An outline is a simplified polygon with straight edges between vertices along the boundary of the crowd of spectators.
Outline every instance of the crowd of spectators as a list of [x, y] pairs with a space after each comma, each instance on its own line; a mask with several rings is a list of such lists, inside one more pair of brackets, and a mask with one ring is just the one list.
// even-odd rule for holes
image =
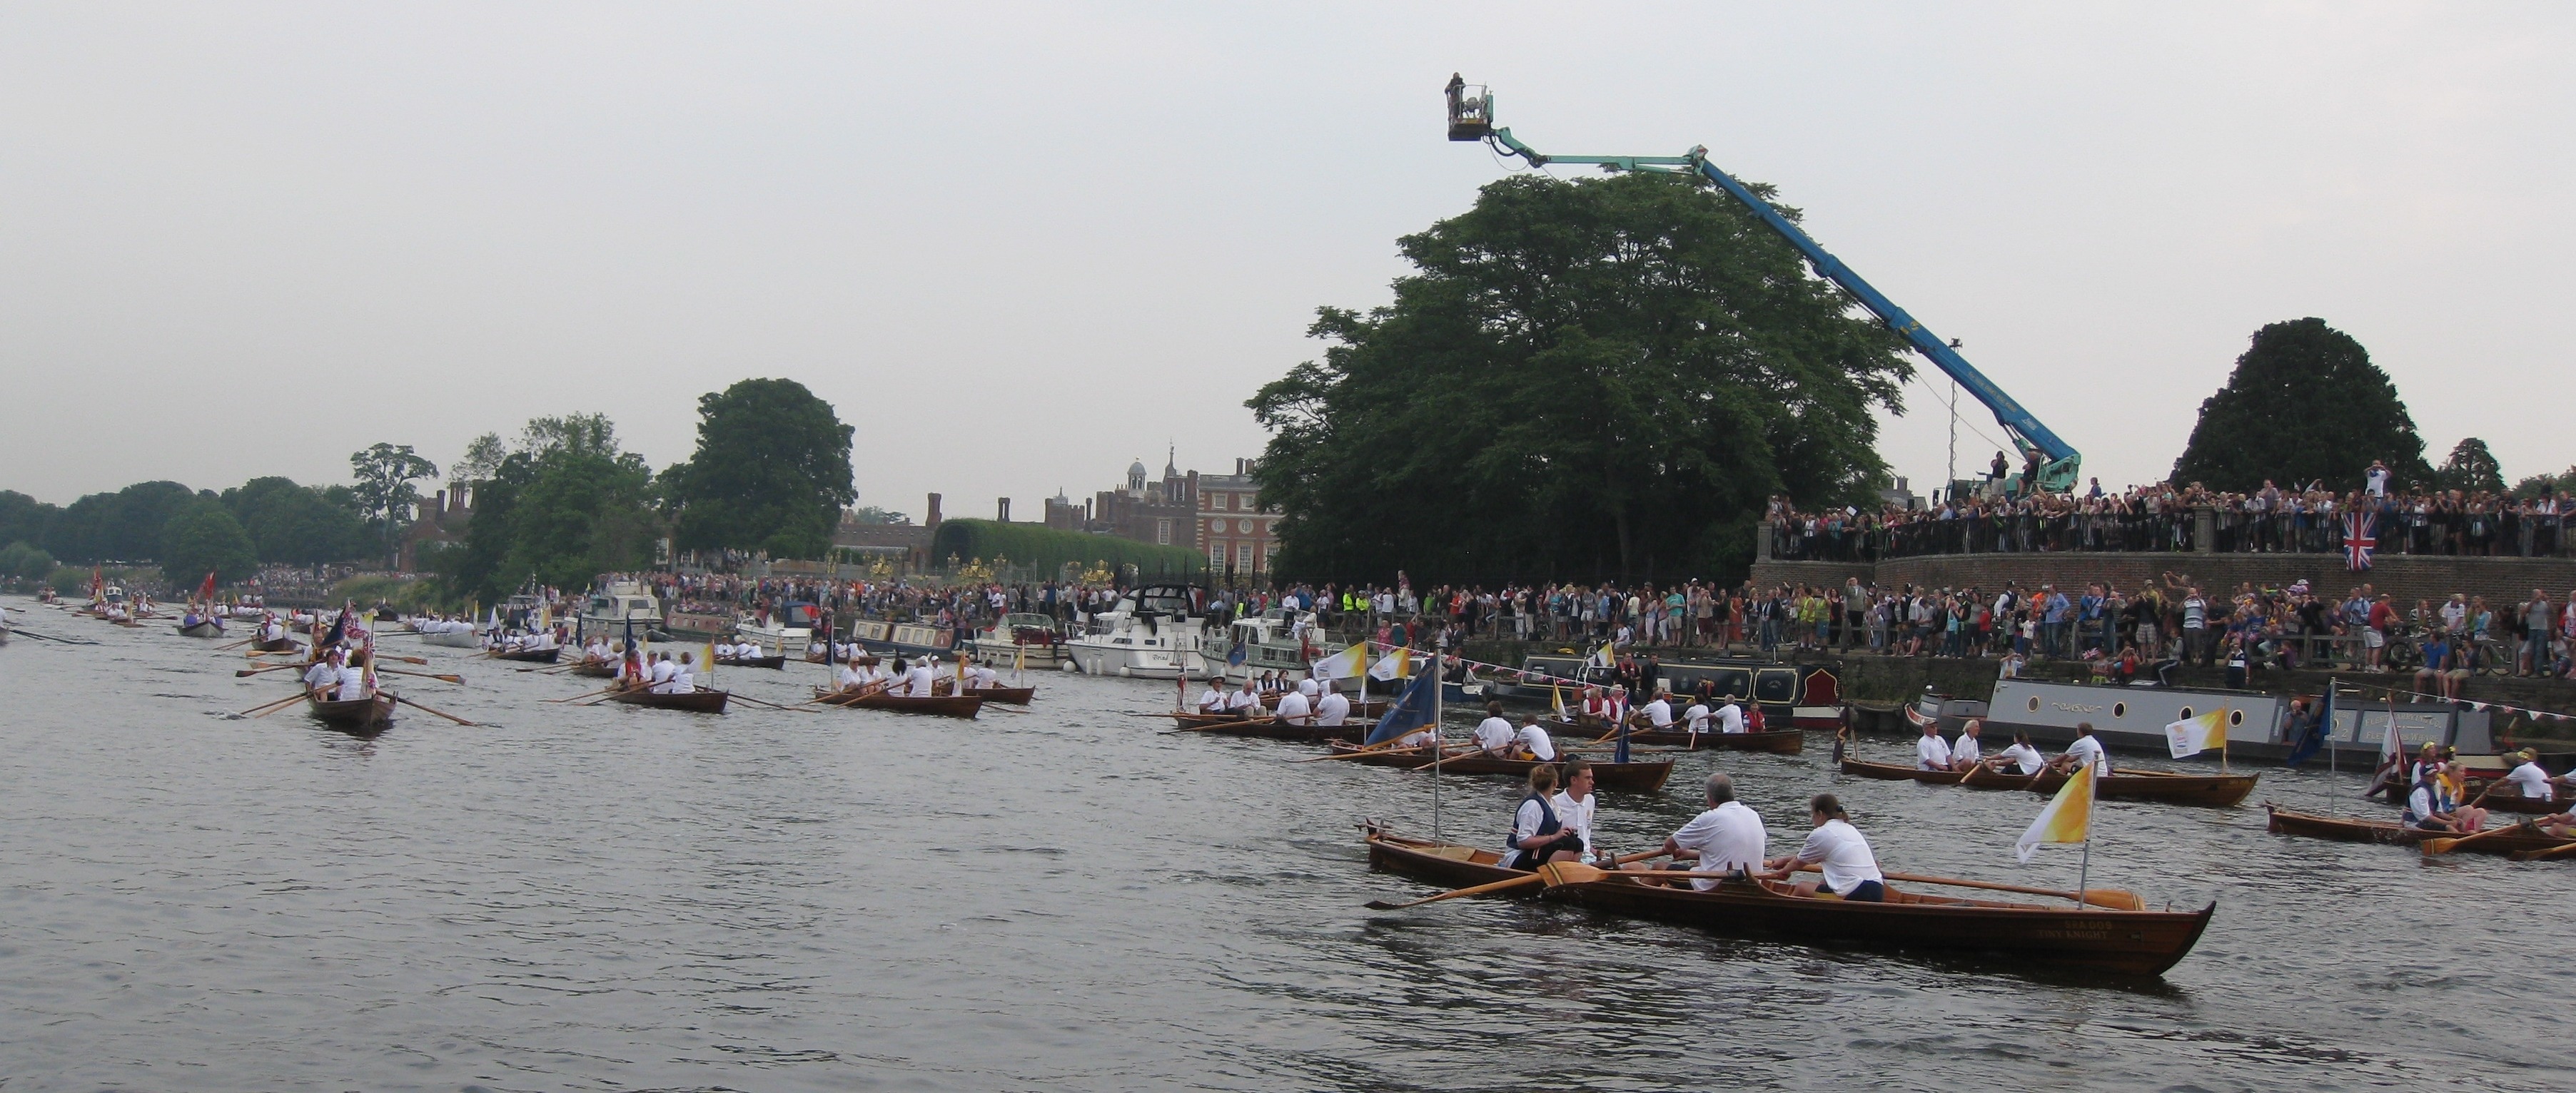
[[[1871, 513], [1849, 508], [1819, 513], [1797, 511], [1784, 500], [1774, 500], [1769, 513], [1771, 555], [1782, 560], [1869, 561], [1913, 556], [2001, 552], [2130, 551], [2269, 553], [2340, 553], [2346, 547], [2347, 514], [2368, 513], [2378, 551], [2396, 554], [2537, 557], [2576, 554], [2576, 538], [2563, 533], [2576, 504], [2558, 495], [2527, 497], [2455, 490], [2389, 491], [2382, 477], [2359, 489], [2339, 493], [2318, 483], [2288, 489], [2268, 481], [2254, 493], [2233, 493], [2164, 483], [2105, 494], [2096, 478], [2087, 492], [1945, 499], [1923, 508], [1890, 505]], [[2197, 520], [2202, 509], [2210, 514], [2210, 542], [2201, 542]]]

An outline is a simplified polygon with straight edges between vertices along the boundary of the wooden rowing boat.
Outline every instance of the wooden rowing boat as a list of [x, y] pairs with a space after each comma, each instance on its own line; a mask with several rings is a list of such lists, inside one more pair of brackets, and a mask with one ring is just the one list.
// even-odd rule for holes
[[571, 667], [565, 674], [586, 678], [614, 679], [617, 674], [617, 666], [615, 662], [585, 660], [581, 663]]
[[[1689, 748], [1764, 752], [1778, 754], [1800, 754], [1803, 750], [1804, 730], [1794, 728], [1761, 732], [1726, 733], [1714, 732], [1693, 734], [1686, 731], [1632, 729], [1627, 734], [1631, 746], [1667, 746]], [[1589, 726], [1561, 720], [1550, 723], [1549, 728], [1561, 738], [1569, 736], [1600, 737], [1604, 743], [1617, 740], [1616, 733], [1603, 736], [1609, 730], [1596, 724]]]
[[380, 691], [371, 697], [344, 701], [315, 699], [309, 691], [306, 696], [311, 716], [332, 728], [352, 732], [369, 732], [380, 731], [390, 725], [397, 699], [392, 693]]
[[787, 657], [783, 654], [749, 658], [718, 659], [712, 662], [717, 666], [722, 667], [756, 668], [763, 669], [782, 669]]
[[620, 691], [612, 694], [609, 700], [617, 703], [648, 708], [720, 714], [724, 713], [729, 696], [729, 691], [700, 689], [692, 692], [672, 693], [658, 693], [647, 690]]
[[[2140, 976], [2161, 975], [2188, 954], [2214, 914], [2215, 902], [2196, 912], [2134, 911], [1950, 898], [1891, 888], [1887, 903], [1797, 897], [1786, 884], [1728, 881], [1708, 891], [1643, 884], [1615, 873], [1601, 880], [1548, 888], [1535, 884], [1495, 894], [1538, 896], [1612, 914], [1671, 922], [1733, 936], [1759, 936], [1821, 946], [1884, 949], [1905, 953], [1997, 959], [2053, 969]], [[1526, 871], [1503, 868], [1497, 851], [1372, 832], [1367, 837], [1371, 867], [1453, 889], [1528, 876]]]
[[1320, 743], [1350, 735], [1354, 725], [1333, 726], [1296, 724], [1273, 717], [1256, 719], [1229, 714], [1212, 714], [1173, 712], [1165, 715], [1174, 719], [1177, 729], [1215, 735], [1309, 743]]
[[[2465, 791], [2465, 798], [2492, 812], [2532, 815], [2548, 815], [2576, 809], [2576, 800], [2536, 799], [2524, 796], [2516, 786], [2497, 785], [2492, 789], [2484, 788], [2490, 783], [2472, 780]], [[2405, 804], [2403, 794], [2391, 794], [2388, 803], [2401, 807]]]
[[837, 697], [831, 691], [817, 688], [815, 695], [821, 705], [956, 717], [970, 719], [976, 717], [984, 700], [971, 696], [900, 696], [876, 693], [853, 699]]
[[[1605, 791], [1652, 793], [1661, 789], [1671, 773], [1673, 759], [1631, 761], [1627, 763], [1591, 762], [1596, 788]], [[1462, 775], [1502, 775], [1526, 779], [1532, 769], [1543, 763], [1535, 759], [1510, 759], [1453, 753], [1438, 762], [1438, 773]], [[1391, 749], [1354, 756], [1353, 762], [1406, 769], [1421, 769], [1433, 766], [1433, 756], [1417, 749]], [[1336, 754], [1358, 753], [1361, 746], [1338, 740], [1329, 745]]]
[[[1033, 697], [1035, 688], [1031, 687], [996, 687], [984, 688], [970, 687], [965, 689], [965, 694], [992, 702], [1024, 706], [1029, 705]], [[942, 695], [954, 693], [954, 680], [942, 679], [934, 682], [933, 693]]]
[[496, 659], [519, 662], [551, 664], [557, 662], [561, 652], [561, 647], [532, 651], [527, 650], [496, 652], [490, 654]]
[[[2211, 807], [2233, 807], [2251, 794], [2258, 777], [2254, 774], [2182, 774], [2131, 769], [2104, 776], [2096, 780], [2096, 794], [2103, 799], [2149, 800], [2172, 804]], [[2051, 795], [2064, 784], [2065, 774], [2049, 771], [2033, 776], [2004, 773], [1981, 767], [1963, 776], [1956, 772], [1920, 770], [1916, 768], [1846, 759], [1841, 768], [1844, 774], [1886, 780], [1908, 780], [1937, 785], [1963, 785], [1975, 789], [2024, 790]]]
[[271, 641], [255, 639], [251, 647], [254, 651], [266, 653], [288, 653], [301, 651], [304, 647], [291, 636]]
[[225, 632], [220, 622], [209, 619], [190, 625], [180, 625], [176, 627], [176, 632], [185, 637], [210, 639], [223, 637]]
[[[1371, 698], [1364, 701], [1345, 696], [1350, 708], [1346, 715], [1351, 718], [1373, 720], [1382, 716], [1393, 704], [1393, 699]], [[1263, 708], [1275, 709], [1284, 693], [1273, 693], [1260, 696], [1260, 701]]]
[[2508, 855], [2516, 852], [2552, 849], [2576, 840], [2559, 839], [2531, 827], [2514, 824], [2515, 830], [2486, 835], [2473, 842], [2446, 832], [2418, 830], [2393, 821], [2324, 816], [2297, 812], [2266, 802], [2270, 833], [2340, 841], [2412, 846], [2432, 837], [2464, 839], [2453, 847], [2460, 852]]

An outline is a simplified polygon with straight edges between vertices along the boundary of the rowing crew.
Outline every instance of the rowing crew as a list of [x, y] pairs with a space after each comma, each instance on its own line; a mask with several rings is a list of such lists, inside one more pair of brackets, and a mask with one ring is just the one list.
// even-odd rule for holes
[[697, 666], [692, 652], [682, 651], [675, 662], [669, 652], [654, 654], [648, 664], [632, 664], [623, 658], [617, 661], [613, 689], [622, 691], [643, 690], [658, 694], [679, 694], [694, 693], [697, 689], [695, 677]]
[[2076, 738], [2059, 757], [2046, 758], [2033, 746], [2027, 733], [2016, 733], [2014, 743], [1992, 756], [1981, 755], [1981, 720], [1968, 719], [1955, 740], [1945, 740], [1938, 732], [1937, 723], [1926, 723], [1918, 743], [1918, 770], [1967, 773], [1978, 768], [2033, 777], [2043, 771], [2068, 772], [2085, 765], [2093, 766], [2097, 776], [2111, 774], [2109, 759], [2090, 722], [2078, 722]]
[[489, 651], [505, 653], [541, 652], [563, 648], [566, 636], [560, 627], [527, 633], [510, 633], [487, 636], [486, 647]]
[[712, 646], [714, 662], [720, 664], [759, 660], [765, 660], [767, 656], [764, 649], [757, 641], [746, 639], [738, 644], [727, 641], [719, 641]]
[[346, 650], [333, 646], [325, 656], [315, 661], [303, 675], [302, 680], [310, 697], [315, 701], [356, 701], [370, 697], [372, 693], [367, 674], [361, 666], [351, 663]]
[[908, 665], [904, 659], [897, 657], [889, 671], [873, 657], [843, 663], [836, 679], [836, 691], [843, 694], [881, 692], [896, 697], [933, 697], [937, 683], [936, 660], [935, 656], [925, 655]]
[[[1670, 870], [1723, 874], [1749, 880], [1787, 880], [1803, 866], [1820, 869], [1822, 880], [1799, 882], [1793, 890], [1800, 897], [1824, 896], [1868, 903], [1885, 899], [1884, 879], [1866, 837], [1850, 824], [1848, 814], [1833, 794], [1820, 794], [1810, 800], [1811, 831], [1797, 853], [1768, 858], [1767, 830], [1758, 814], [1738, 801], [1730, 775], [1714, 772], [1704, 782], [1705, 810], [1663, 840], [1659, 855], [1670, 859]], [[1573, 757], [1561, 764], [1564, 789], [1558, 790], [1559, 765], [1541, 763], [1530, 770], [1527, 794], [1515, 810], [1505, 868], [1530, 869], [1550, 860], [1605, 864], [1614, 857], [1595, 842], [1596, 804], [1590, 763]], [[1690, 886], [1701, 891], [1715, 888], [1724, 877], [1690, 877]], [[1650, 873], [1655, 871], [1637, 863], [1624, 869]]]
[[[1277, 693], [1274, 717], [1288, 723], [1321, 727], [1340, 727], [1346, 724], [1350, 714], [1350, 700], [1340, 693], [1337, 681], [1305, 679]], [[1197, 700], [1194, 711], [1201, 714], [1227, 714], [1246, 719], [1259, 717], [1265, 709], [1265, 694], [1260, 690], [1259, 677], [1248, 678], [1241, 688], [1231, 691], [1220, 688], [1213, 678]]]

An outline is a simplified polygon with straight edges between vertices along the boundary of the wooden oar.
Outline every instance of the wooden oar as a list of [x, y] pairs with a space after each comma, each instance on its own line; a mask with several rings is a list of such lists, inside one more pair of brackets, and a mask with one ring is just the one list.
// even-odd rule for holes
[[421, 673], [381, 667], [375, 670], [380, 674], [385, 674], [432, 679], [461, 685], [464, 681], [460, 675], [440, 673]]
[[301, 693], [270, 703], [264, 704], [230, 715], [234, 718], [252, 717], [300, 700], [305, 696]]
[[[1382, 743], [1322, 756], [1299, 759], [1292, 762], [1303, 763], [1347, 759], [1393, 750], [1399, 748], [1402, 736]], [[1407, 748], [1419, 748], [1424, 746], [1418, 742], [1410, 745], [1401, 745]]]
[[2567, 855], [2576, 852], [2576, 840], [2563, 845], [2545, 849], [2514, 852], [2510, 857], [2516, 861], [2536, 861], [2547, 860]]
[[[1380, 911], [1408, 908], [1451, 899], [1484, 894], [1543, 883], [1555, 884], [1550, 878], [1550, 872], [1569, 868], [1595, 874], [1588, 879], [1599, 879], [1606, 871], [1574, 863], [1543, 863], [1539, 870], [1524, 876], [1454, 890], [1422, 899], [1398, 903], [1381, 900], [1370, 900], [1365, 906]], [[1614, 863], [1623, 864], [1661, 855], [1661, 850], [1627, 855], [1614, 859]], [[1660, 878], [1681, 875], [1676, 873], [1659, 871], [1652, 875]]]
[[811, 714], [818, 711], [785, 706], [756, 699], [736, 693], [730, 696], [730, 701], [748, 703], [758, 708], [764, 708], [788, 712], [794, 712]]
[[558, 704], [575, 702], [584, 699], [608, 693], [618, 688], [612, 687], [604, 688], [567, 698], [542, 700], [546, 702]]
[[304, 666], [300, 664], [280, 664], [254, 668], [239, 669], [235, 673], [237, 678], [246, 677], [273, 671], [293, 669]]
[[[2079, 893], [2074, 892], [1935, 876], [1883, 871], [1882, 876], [1887, 880], [1929, 884], [2030, 895], [2049, 896], [2075, 901]], [[2114, 889], [2089, 889], [2082, 893], [2084, 903], [2116, 910], [2143, 910], [2143, 899], [2135, 893]], [[1815, 864], [1802, 864], [1798, 870], [1804, 872], [1821, 872]]]
[[216, 651], [225, 651], [245, 645], [257, 640], [254, 636], [253, 638], [247, 638], [217, 646]]
[[[273, 704], [255, 716], [262, 718], [289, 707], [286, 703]], [[304, 698], [310, 696], [303, 694], [299, 694], [297, 698]]]
[[2526, 819], [2513, 824], [2503, 825], [2462, 837], [2440, 837], [2423, 839], [2419, 844], [2419, 848], [2424, 855], [2429, 856], [2447, 853], [2460, 846], [2478, 841], [2497, 834], [2526, 829], [2537, 830], [2532, 821]]
[[478, 727], [475, 723], [445, 712], [437, 710], [400, 695], [396, 695], [396, 700], [403, 705], [408, 705], [467, 727]]
[[803, 706], [825, 703], [836, 705], [845, 705], [863, 698], [872, 696], [885, 690], [892, 680], [871, 684], [857, 692], [836, 692], [811, 699], [795, 705]]

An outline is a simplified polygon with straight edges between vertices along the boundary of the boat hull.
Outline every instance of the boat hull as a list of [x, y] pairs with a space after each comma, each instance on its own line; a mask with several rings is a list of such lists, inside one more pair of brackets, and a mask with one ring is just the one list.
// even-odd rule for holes
[[182, 625], [175, 628], [181, 636], [205, 639], [224, 637], [224, 630], [220, 622], [206, 621], [191, 625]]
[[[1672, 759], [1622, 762], [1591, 762], [1596, 788], [1605, 791], [1646, 793], [1660, 791], [1672, 771]], [[1461, 757], [1453, 756], [1439, 761], [1437, 773], [1461, 775], [1498, 775], [1526, 779], [1532, 769], [1543, 764], [1540, 760], [1505, 759], [1481, 756]], [[1433, 766], [1433, 758], [1414, 750], [1375, 752], [1353, 757], [1352, 762], [1405, 769], [1419, 769]], [[1346, 754], [1357, 751], [1358, 745], [1336, 741], [1331, 746], [1336, 753]], [[1545, 761], [1547, 766], [1559, 761]]]
[[[1627, 737], [1632, 746], [1666, 746], [1708, 750], [1733, 750], [1797, 755], [1803, 751], [1804, 729], [1791, 728], [1764, 732], [1722, 733], [1714, 732], [1693, 734], [1685, 731], [1631, 729]], [[1557, 721], [1550, 726], [1552, 731], [1585, 738], [1598, 737], [1605, 743], [1617, 739], [1607, 728], [1596, 723], [1588, 725]]]
[[557, 648], [535, 651], [497, 652], [492, 654], [494, 659], [528, 663], [552, 664], [558, 662], [562, 649]]
[[1246, 718], [1230, 714], [1174, 713], [1166, 714], [1175, 721], [1177, 729], [1215, 735], [1311, 743], [1320, 743], [1349, 736], [1355, 731], [1366, 731], [1365, 723], [1334, 726], [1295, 724], [1276, 718]]
[[470, 631], [446, 631], [440, 632], [423, 633], [418, 636], [424, 644], [450, 648], [477, 649], [481, 647], [481, 638], [477, 633]]
[[[2267, 803], [2267, 829], [2270, 833], [2329, 840], [2404, 846], [2414, 846], [2431, 837], [2462, 838], [2444, 833], [2420, 831], [2395, 822], [2300, 813]], [[2515, 829], [2486, 835], [2474, 842], [2456, 842], [2452, 849], [2464, 853], [2482, 853], [2500, 856], [2553, 849], [2576, 841], [2557, 838], [2530, 827], [2516, 825]]]
[[344, 731], [359, 732], [379, 731], [389, 726], [397, 700], [392, 693], [380, 692], [370, 698], [342, 701], [316, 700], [308, 692], [307, 701], [310, 715], [327, 726]]
[[971, 696], [925, 696], [921, 697], [874, 694], [854, 699], [833, 698], [829, 692], [817, 689], [816, 698], [826, 700], [817, 704], [847, 708], [870, 709], [971, 719], [976, 717], [984, 700]]
[[[2096, 795], [2102, 799], [2148, 800], [2171, 804], [2206, 807], [2231, 807], [2242, 802], [2252, 791], [2259, 777], [2254, 774], [2227, 774], [2205, 775], [2141, 772], [2103, 776], [2096, 781]], [[1981, 768], [1965, 775], [1847, 759], [1842, 764], [1843, 774], [1886, 780], [1907, 780], [1936, 785], [1962, 785], [1974, 789], [2023, 790], [2053, 795], [2065, 782], [2065, 775], [2051, 771], [2032, 776], [2002, 773]]]
[[719, 690], [700, 690], [682, 693], [658, 693], [640, 690], [615, 693], [609, 700], [620, 704], [648, 708], [719, 714], [724, 713], [730, 692]]
[[719, 659], [713, 663], [718, 667], [727, 667], [782, 670], [787, 658], [783, 653], [763, 657], [728, 659]]

